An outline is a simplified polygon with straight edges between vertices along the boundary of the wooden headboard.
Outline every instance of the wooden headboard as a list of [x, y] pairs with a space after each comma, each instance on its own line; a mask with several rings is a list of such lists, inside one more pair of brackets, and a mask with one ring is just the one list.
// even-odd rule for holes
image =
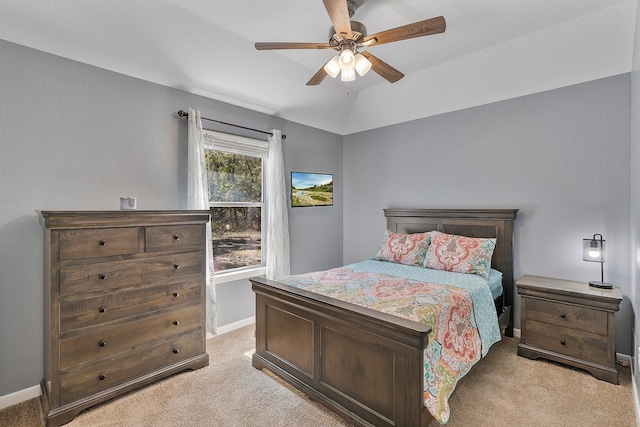
[[[496, 245], [492, 259], [492, 267], [503, 274], [503, 308], [512, 307], [514, 296], [513, 249], [513, 239], [514, 223], [519, 209], [385, 209], [384, 212], [387, 219], [387, 229], [393, 232], [406, 234], [430, 231], [435, 231], [471, 237], [488, 238], [496, 238]], [[510, 322], [505, 334], [512, 337], [513, 322], [511, 309]]]

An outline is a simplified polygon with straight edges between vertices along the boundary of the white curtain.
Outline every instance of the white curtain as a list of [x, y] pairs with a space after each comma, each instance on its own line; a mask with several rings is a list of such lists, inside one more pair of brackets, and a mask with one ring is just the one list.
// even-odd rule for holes
[[272, 130], [269, 138], [269, 161], [267, 173], [267, 179], [268, 209], [266, 275], [269, 280], [276, 280], [290, 274], [290, 253], [286, 187], [283, 156], [281, 130]]
[[[205, 160], [205, 154], [203, 134], [200, 112], [189, 108], [188, 117], [188, 189], [187, 208], [197, 210], [210, 210], [208, 182]], [[206, 228], [206, 296], [207, 300], [206, 309], [207, 331], [214, 335], [217, 335], [217, 310], [215, 286], [213, 282], [213, 254], [211, 228], [208, 224]]]

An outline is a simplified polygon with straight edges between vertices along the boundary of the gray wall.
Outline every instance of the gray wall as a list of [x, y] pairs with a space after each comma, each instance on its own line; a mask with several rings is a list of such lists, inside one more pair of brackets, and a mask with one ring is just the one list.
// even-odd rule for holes
[[[582, 239], [601, 232], [607, 241], [607, 262], [605, 266], [605, 279], [621, 287], [625, 298], [616, 319], [617, 351], [631, 355], [630, 254], [630, 74], [618, 76], [347, 136], [344, 140], [344, 263], [370, 258], [378, 248], [386, 224], [382, 209], [389, 207], [483, 207], [520, 209], [515, 229], [515, 277], [529, 274], [584, 281], [600, 279], [599, 264], [582, 262]], [[519, 298], [516, 302], [516, 325], [519, 329]]]
[[[342, 262], [342, 137], [177, 90], [164, 87], [6, 42], [0, 41], [0, 141], [2, 145], [0, 160], [0, 288], [0, 397], [39, 384], [43, 374], [43, 289], [42, 232], [35, 210], [77, 210], [118, 209], [120, 196], [137, 196], [139, 209], [177, 209], [186, 207], [186, 119], [177, 119], [177, 109], [197, 108], [204, 116], [261, 129], [280, 128], [287, 136], [284, 145], [285, 172], [300, 170], [334, 173], [337, 196], [334, 207], [305, 211], [290, 208], [292, 269], [298, 271], [334, 267]], [[254, 303], [248, 281], [221, 285], [218, 294], [221, 326], [253, 315]], [[260, 134], [238, 132], [233, 128], [212, 125], [213, 129], [253, 137]]]
[[[632, 328], [633, 344], [630, 355], [633, 355], [636, 362], [640, 361], [640, 349], [638, 346], [640, 343], [640, 317], [638, 313], [640, 309], [640, 195], [640, 71], [635, 71], [631, 74], [632, 82], [632, 90], [631, 95], [632, 99], [631, 146], [631, 205], [630, 214], [631, 218], [630, 225], [630, 239], [631, 237], [630, 248], [631, 253], [630, 260], [632, 268], [632, 302], [634, 315], [631, 322]], [[634, 371], [635, 375], [635, 384], [637, 388], [637, 393], [640, 397], [640, 370], [636, 364]]]
[[[639, 367], [640, 355], [640, 317], [637, 313], [640, 309], [640, 192], [640, 7], [637, 11], [633, 63], [631, 78], [631, 183], [630, 236], [631, 240], [630, 244], [632, 273], [632, 301], [634, 316], [631, 323], [633, 328], [633, 345], [631, 354], [636, 364], [634, 368], [636, 392], [640, 397], [640, 371]], [[636, 405], [636, 411], [640, 410]]]

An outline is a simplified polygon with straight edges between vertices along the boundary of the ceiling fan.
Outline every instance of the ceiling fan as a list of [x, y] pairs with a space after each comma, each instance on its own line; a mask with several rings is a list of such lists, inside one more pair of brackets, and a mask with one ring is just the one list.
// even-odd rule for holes
[[445, 32], [446, 24], [444, 17], [440, 16], [391, 29], [367, 36], [366, 28], [362, 23], [350, 20], [354, 13], [357, 5], [355, 0], [322, 0], [333, 24], [330, 30], [329, 43], [277, 42], [256, 42], [254, 47], [258, 50], [295, 49], [334, 49], [340, 53], [332, 57], [306, 84], [311, 85], [319, 85], [327, 75], [335, 78], [340, 72], [342, 81], [354, 81], [356, 71], [361, 77], [371, 69], [393, 84], [405, 76], [404, 74], [365, 50], [360, 53], [359, 49], [407, 39], [415, 38]]

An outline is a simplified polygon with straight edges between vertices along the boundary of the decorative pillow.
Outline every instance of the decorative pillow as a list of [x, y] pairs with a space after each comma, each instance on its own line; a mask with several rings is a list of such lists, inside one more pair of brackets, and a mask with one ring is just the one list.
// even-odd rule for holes
[[491, 259], [495, 246], [496, 238], [474, 238], [455, 235], [451, 235], [435, 231], [431, 233], [431, 242], [426, 253], [424, 267], [439, 270], [443, 270], [460, 273], [477, 274], [487, 279], [491, 266]]
[[430, 242], [430, 233], [399, 234], [386, 230], [383, 241], [377, 254], [371, 259], [417, 266], [423, 266], [426, 252]]

